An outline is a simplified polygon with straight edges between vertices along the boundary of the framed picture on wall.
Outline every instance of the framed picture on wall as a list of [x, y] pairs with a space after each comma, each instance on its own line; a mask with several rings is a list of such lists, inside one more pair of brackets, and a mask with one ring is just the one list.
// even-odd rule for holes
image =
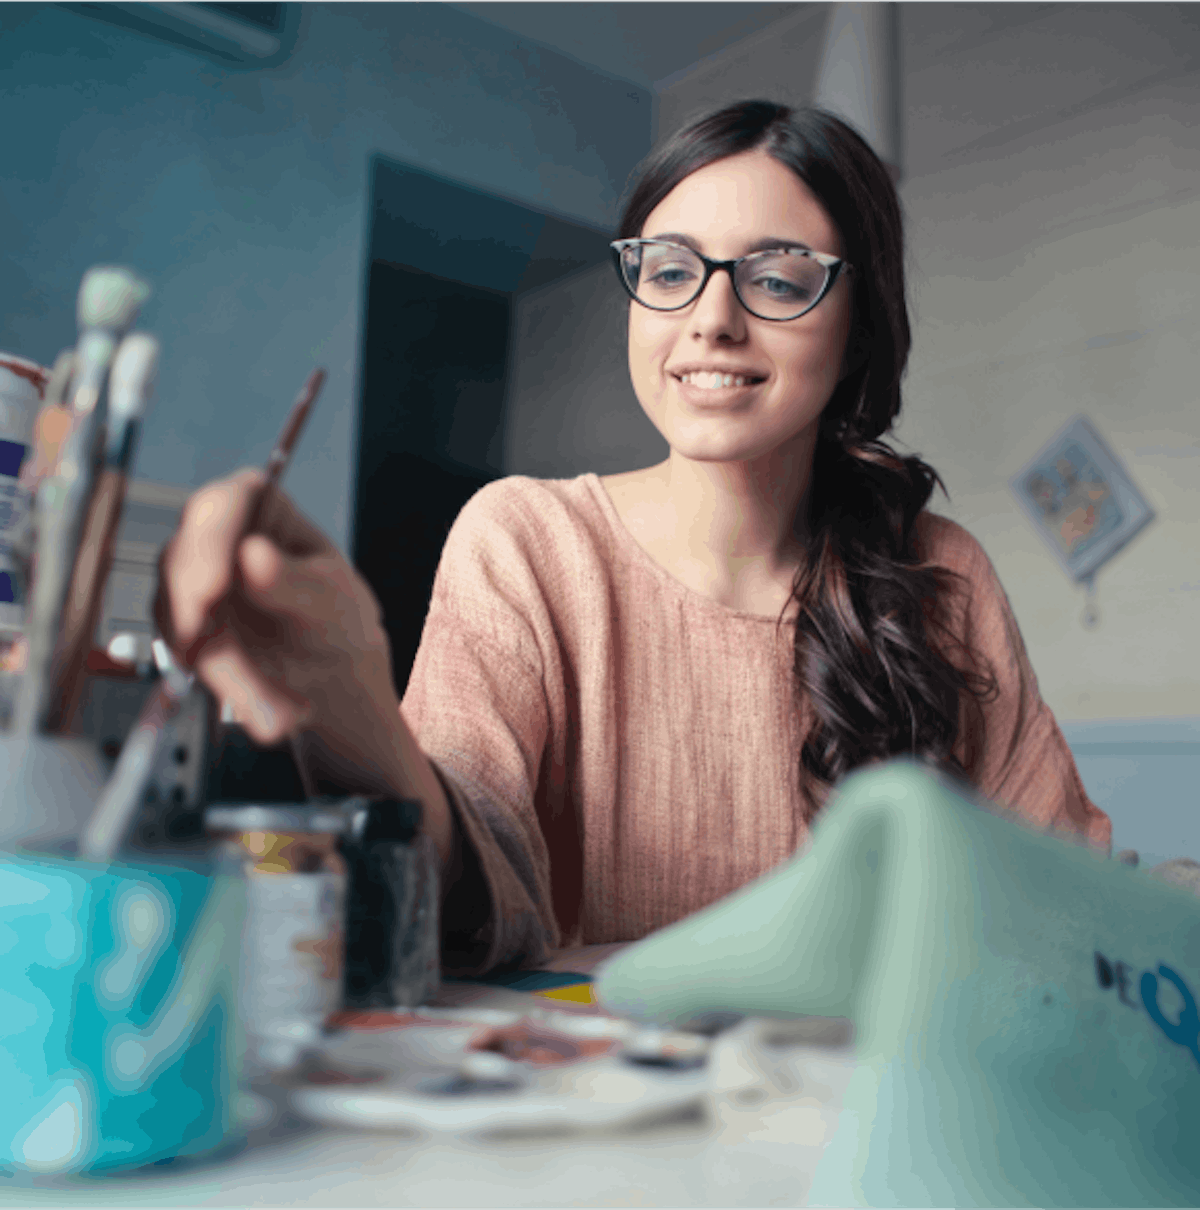
[[1092, 423], [1082, 414], [1071, 419], [1010, 482], [1021, 506], [1066, 573], [1077, 582], [1089, 580], [1098, 569], [1155, 518], [1154, 511]]

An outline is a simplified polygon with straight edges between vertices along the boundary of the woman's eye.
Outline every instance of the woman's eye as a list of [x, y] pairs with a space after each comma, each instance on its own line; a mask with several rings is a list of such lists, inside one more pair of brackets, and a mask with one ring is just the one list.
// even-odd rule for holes
[[679, 284], [691, 275], [686, 268], [665, 268], [655, 270], [649, 278], [650, 281], [663, 285]]
[[753, 283], [755, 288], [779, 298], [792, 298], [801, 299], [806, 298], [809, 292], [804, 285], [788, 281], [779, 277], [760, 277]]

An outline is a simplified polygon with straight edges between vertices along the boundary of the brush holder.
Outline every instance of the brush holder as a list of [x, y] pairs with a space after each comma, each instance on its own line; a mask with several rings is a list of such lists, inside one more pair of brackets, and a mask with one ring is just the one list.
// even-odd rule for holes
[[0, 853], [1, 984], [6, 1009], [0, 1027], [0, 1166], [27, 1178], [123, 1168], [222, 1151], [245, 1137], [239, 1114], [243, 1038], [235, 1001], [245, 895], [238, 880], [213, 876], [209, 869], [161, 864], [93, 864], [49, 855]]

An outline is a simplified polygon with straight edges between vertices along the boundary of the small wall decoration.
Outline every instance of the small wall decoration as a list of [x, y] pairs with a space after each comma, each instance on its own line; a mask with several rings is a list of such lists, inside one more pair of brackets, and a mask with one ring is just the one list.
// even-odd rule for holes
[[1072, 418], [1010, 482], [1020, 504], [1065, 571], [1074, 581], [1087, 585], [1088, 601], [1082, 621], [1090, 629], [1098, 622], [1094, 583], [1095, 572], [1155, 518], [1155, 513], [1131, 479], [1128, 472], [1086, 416]]

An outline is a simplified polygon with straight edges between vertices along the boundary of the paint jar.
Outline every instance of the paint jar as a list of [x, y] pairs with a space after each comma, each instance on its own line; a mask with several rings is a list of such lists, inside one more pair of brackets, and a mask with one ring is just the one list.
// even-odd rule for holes
[[31, 498], [27, 487], [19, 482], [20, 466], [32, 448], [36, 420], [44, 399], [50, 371], [36, 363], [7, 353], [0, 353], [0, 645], [6, 653], [21, 630], [24, 619], [24, 595], [21, 572], [14, 558], [13, 542], [29, 517]]
[[337, 805], [295, 806], [241, 804], [208, 807], [204, 827], [215, 839], [220, 870], [244, 879], [247, 899], [242, 972], [242, 1011], [247, 1043], [246, 1065], [250, 1076], [295, 1068], [305, 1053], [319, 1045], [326, 1022], [341, 1006], [344, 959], [344, 918], [347, 876], [339, 842], [348, 820]]
[[422, 806], [417, 800], [370, 801], [352, 816], [352, 829], [342, 842], [349, 869], [344, 997], [347, 1008], [414, 1008], [435, 998], [440, 990], [440, 885], [438, 855], [432, 839], [421, 832]]

